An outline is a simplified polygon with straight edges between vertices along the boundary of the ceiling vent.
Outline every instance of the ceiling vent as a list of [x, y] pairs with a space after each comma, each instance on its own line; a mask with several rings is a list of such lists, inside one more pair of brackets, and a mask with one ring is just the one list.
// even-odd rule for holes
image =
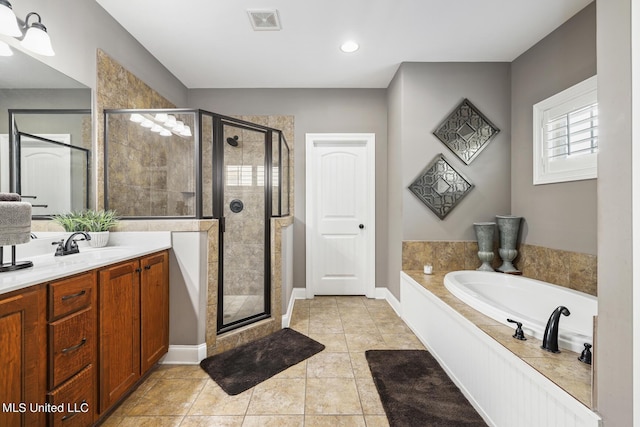
[[281, 30], [280, 20], [279, 19], [277, 10], [273, 9], [273, 10], [247, 10], [253, 29], [256, 31], [277, 31]]

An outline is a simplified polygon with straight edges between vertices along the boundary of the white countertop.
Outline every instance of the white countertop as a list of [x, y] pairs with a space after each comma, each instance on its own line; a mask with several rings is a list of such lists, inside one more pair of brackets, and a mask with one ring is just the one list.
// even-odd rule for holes
[[[24, 245], [16, 245], [17, 261], [29, 260], [33, 262], [33, 267], [11, 272], [0, 272], [0, 294], [2, 294], [73, 275], [167, 249], [172, 248], [171, 237], [171, 232], [111, 232], [108, 246], [101, 248], [90, 248], [86, 242], [79, 242], [80, 254], [54, 257], [56, 247], [52, 243], [68, 237], [70, 233], [35, 233], [40, 237]], [[11, 263], [11, 251], [10, 246], [4, 246], [4, 264]]]

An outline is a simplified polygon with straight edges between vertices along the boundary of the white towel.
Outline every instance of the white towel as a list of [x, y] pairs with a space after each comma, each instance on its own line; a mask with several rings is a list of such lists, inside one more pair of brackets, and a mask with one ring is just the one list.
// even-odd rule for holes
[[0, 245], [14, 245], [27, 243], [30, 241], [31, 223], [31, 204], [24, 202], [0, 202]]

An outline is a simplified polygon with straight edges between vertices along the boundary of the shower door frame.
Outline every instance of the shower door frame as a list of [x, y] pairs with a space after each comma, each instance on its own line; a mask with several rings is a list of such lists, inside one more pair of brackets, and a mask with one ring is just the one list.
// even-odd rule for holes
[[[48, 143], [59, 146], [64, 146], [84, 152], [86, 156], [86, 173], [87, 179], [84, 197], [86, 209], [90, 207], [90, 194], [92, 185], [90, 173], [91, 160], [92, 156], [91, 150], [83, 147], [63, 143], [20, 131], [16, 122], [16, 115], [44, 115], [48, 114], [55, 115], [86, 115], [92, 118], [92, 109], [8, 109], [9, 131], [8, 135], [9, 143], [9, 188], [11, 192], [21, 193], [21, 154], [19, 141], [21, 136], [25, 136]], [[32, 215], [32, 219], [50, 219], [51, 215]]]
[[213, 178], [213, 217], [219, 220], [218, 269], [217, 328], [218, 335], [261, 320], [271, 318], [271, 227], [272, 207], [272, 146], [273, 132], [277, 130], [236, 119], [202, 111], [201, 113], [213, 115], [214, 139], [213, 156], [221, 159], [220, 164], [224, 166], [224, 126], [228, 125], [241, 129], [260, 132], [265, 134], [264, 155], [265, 160], [264, 173], [264, 221], [264, 283], [263, 287], [264, 297], [264, 311], [260, 313], [226, 324], [224, 322], [224, 235], [225, 231], [224, 198], [225, 193], [224, 168], [219, 166], [215, 171]]
[[[200, 109], [184, 108], [164, 108], [158, 109], [145, 108], [141, 109], [103, 109], [104, 137], [104, 161], [103, 182], [104, 194], [103, 203], [107, 210], [109, 206], [108, 143], [109, 127], [108, 118], [109, 114], [126, 114], [146, 112], [174, 114], [191, 113], [195, 115], [193, 134], [194, 136], [195, 210], [194, 215], [180, 216], [122, 216], [128, 220], [181, 219], [218, 219], [218, 270], [217, 315], [216, 324], [217, 334], [221, 334], [261, 320], [270, 318], [272, 308], [271, 293], [271, 218], [290, 215], [290, 206], [284, 207], [282, 193], [279, 197], [278, 216], [273, 213], [272, 183], [273, 151], [274, 134], [278, 136], [279, 151], [278, 168], [283, 169], [283, 145], [286, 146], [286, 152], [289, 156], [290, 149], [282, 130], [258, 124]], [[222, 167], [216, 167], [216, 159], [224, 159], [224, 137], [223, 128], [224, 124], [265, 133], [265, 142], [264, 189], [265, 193], [264, 206], [265, 214], [264, 251], [264, 312], [224, 325], [223, 308], [224, 295], [223, 264], [225, 218], [223, 214], [224, 198], [224, 171]], [[203, 215], [203, 125], [203, 116], [212, 117], [213, 141], [211, 164], [214, 169], [212, 179], [212, 215]], [[278, 192], [283, 193], [285, 179], [287, 193], [290, 186], [290, 177], [278, 173]], [[287, 169], [291, 160], [287, 157]], [[286, 204], [290, 203], [289, 193]]]

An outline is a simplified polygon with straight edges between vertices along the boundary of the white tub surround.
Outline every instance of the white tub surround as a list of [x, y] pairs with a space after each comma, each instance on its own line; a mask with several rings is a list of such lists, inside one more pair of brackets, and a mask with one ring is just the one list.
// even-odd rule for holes
[[401, 272], [401, 295], [402, 317], [490, 426], [529, 426], [556, 425], [566, 427], [577, 427], [598, 426], [601, 418], [591, 409], [591, 366], [580, 363], [577, 359], [579, 354], [566, 350], [558, 354], [548, 353], [540, 348], [541, 341], [529, 336], [527, 341], [519, 341], [513, 338], [514, 328], [507, 326], [475, 310], [451, 294], [443, 284], [444, 274], [424, 275], [421, 271]]
[[0, 294], [2, 294], [87, 271], [111, 264], [171, 248], [171, 232], [135, 232], [111, 233], [111, 238], [108, 246], [101, 248], [90, 248], [86, 242], [79, 242], [80, 254], [54, 257], [56, 247], [52, 243], [68, 238], [71, 233], [50, 233], [38, 232], [38, 238], [26, 244], [17, 247], [17, 260], [29, 260], [33, 262], [33, 267], [13, 272], [0, 273]]
[[593, 318], [597, 313], [597, 298], [588, 294], [529, 278], [493, 272], [463, 270], [447, 273], [444, 277], [444, 285], [455, 296], [478, 311], [507, 326], [513, 326], [506, 322], [508, 318], [522, 322], [525, 335], [542, 340], [547, 322], [554, 309], [559, 306], [566, 306], [570, 311], [570, 316], [560, 318], [558, 339], [559, 347], [579, 353], [584, 349], [584, 343], [593, 344]]

